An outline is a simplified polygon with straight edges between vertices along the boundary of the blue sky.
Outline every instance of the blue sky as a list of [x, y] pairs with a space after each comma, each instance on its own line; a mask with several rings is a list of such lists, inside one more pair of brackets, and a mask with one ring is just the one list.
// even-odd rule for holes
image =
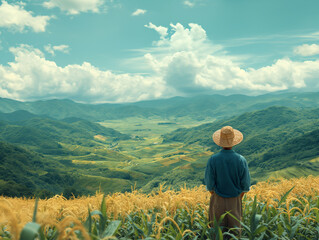
[[283, 90], [319, 91], [319, 1], [315, 0], [302, 1], [290, 0], [128, 0], [46, 0], [0, 1], [0, 97], [10, 98], [25, 101], [58, 98], [68, 98], [76, 101], [92, 103], [109, 102], [129, 102], [142, 100], [215, 93], [230, 94], [234, 93], [257, 94]]

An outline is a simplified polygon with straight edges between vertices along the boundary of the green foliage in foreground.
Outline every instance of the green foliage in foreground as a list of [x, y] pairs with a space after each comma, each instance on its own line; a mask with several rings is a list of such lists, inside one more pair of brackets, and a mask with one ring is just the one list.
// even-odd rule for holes
[[[89, 211], [89, 215], [84, 225], [86, 230], [85, 234], [78, 229], [73, 231], [79, 239], [90, 239], [94, 240], [105, 239], [203, 239], [224, 239], [226, 235], [232, 239], [297, 239], [319, 239], [319, 201], [318, 197], [313, 198], [309, 197], [304, 197], [291, 201], [287, 204], [285, 200], [291, 189], [278, 201], [278, 207], [259, 202], [255, 199], [243, 199], [243, 209], [242, 230], [241, 237], [235, 236], [232, 232], [222, 231], [222, 229], [217, 223], [221, 221], [214, 220], [214, 228], [208, 228], [209, 223], [206, 216], [206, 209], [200, 206], [190, 207], [187, 209], [178, 209], [173, 217], [169, 212], [164, 213], [159, 209], [153, 209], [146, 212], [142, 211], [137, 211], [128, 215], [124, 215], [118, 219], [114, 220], [113, 217], [106, 214], [106, 205], [103, 197], [100, 210]], [[56, 228], [45, 228], [36, 223], [37, 201], [32, 222], [26, 224], [20, 235], [20, 239], [26, 240], [41, 239], [41, 240], [58, 239], [59, 233]], [[10, 233], [3, 227], [0, 227], [0, 239], [11, 239]], [[74, 229], [76, 224], [70, 223], [70, 227]]]

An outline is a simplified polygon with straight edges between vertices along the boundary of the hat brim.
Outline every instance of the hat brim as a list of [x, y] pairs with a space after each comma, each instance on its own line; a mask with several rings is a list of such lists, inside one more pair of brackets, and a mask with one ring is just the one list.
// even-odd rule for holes
[[214, 142], [219, 146], [224, 147], [232, 147], [240, 143], [243, 139], [243, 134], [239, 131], [235, 129], [233, 129], [234, 131], [234, 137], [232, 141], [230, 141], [230, 142], [225, 139], [221, 139], [220, 137], [221, 133], [221, 129], [215, 132], [212, 137]]

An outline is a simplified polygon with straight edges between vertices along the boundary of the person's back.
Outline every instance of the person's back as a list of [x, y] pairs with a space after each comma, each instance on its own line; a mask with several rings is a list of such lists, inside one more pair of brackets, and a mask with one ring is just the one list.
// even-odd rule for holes
[[[219, 153], [212, 155], [208, 161], [205, 173], [205, 182], [207, 190], [211, 192], [211, 197], [209, 211], [209, 221], [214, 221], [214, 217], [217, 221], [223, 213], [229, 212], [234, 215], [237, 219], [241, 219], [242, 213], [242, 198], [245, 192], [249, 191], [250, 187], [250, 176], [246, 159], [231, 148], [242, 141], [243, 135], [237, 130], [229, 126], [225, 126], [220, 130], [216, 131], [213, 136], [214, 143], [224, 148]], [[226, 215], [221, 225], [225, 227], [225, 228], [240, 227], [240, 223], [229, 215]]]
[[207, 165], [207, 169], [205, 175], [205, 182], [207, 182], [207, 189], [214, 189], [215, 193], [221, 196], [226, 198], [233, 197], [237, 196], [244, 191], [249, 191], [249, 187], [250, 181], [249, 176], [247, 173], [248, 168], [247, 163], [244, 157], [237, 153], [233, 150], [222, 149], [219, 153], [213, 155], [209, 160]]

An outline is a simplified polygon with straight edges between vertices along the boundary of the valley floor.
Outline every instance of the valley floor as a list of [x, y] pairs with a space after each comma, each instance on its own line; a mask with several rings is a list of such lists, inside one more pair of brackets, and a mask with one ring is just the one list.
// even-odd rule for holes
[[[197, 181], [193, 186], [200, 184], [200, 179], [204, 173], [203, 170], [209, 157], [213, 153], [207, 148], [195, 143], [190, 145], [186, 145], [178, 142], [164, 143], [162, 135], [179, 128], [196, 126], [208, 122], [215, 121], [212, 118], [197, 122], [187, 117], [175, 119], [149, 118], [132, 118], [117, 120], [110, 120], [99, 123], [103, 126], [112, 128], [122, 133], [130, 135], [132, 139], [116, 141], [97, 135], [94, 140], [99, 142], [98, 146], [89, 147], [67, 144], [60, 144], [67, 150], [75, 153], [74, 155], [64, 156], [55, 156], [54, 159], [58, 161], [68, 161], [72, 163], [69, 167], [73, 168], [73, 171], [81, 175], [78, 185], [88, 187], [90, 191], [95, 191], [100, 189], [107, 193], [129, 191], [134, 184], [148, 192], [155, 186], [164, 181], [161, 177], [166, 173], [171, 172], [185, 171], [190, 173], [196, 171], [199, 176]], [[172, 179], [176, 179], [180, 176], [171, 176]], [[183, 182], [179, 181], [177, 185], [182, 186]], [[148, 186], [147, 184], [153, 180]]]

